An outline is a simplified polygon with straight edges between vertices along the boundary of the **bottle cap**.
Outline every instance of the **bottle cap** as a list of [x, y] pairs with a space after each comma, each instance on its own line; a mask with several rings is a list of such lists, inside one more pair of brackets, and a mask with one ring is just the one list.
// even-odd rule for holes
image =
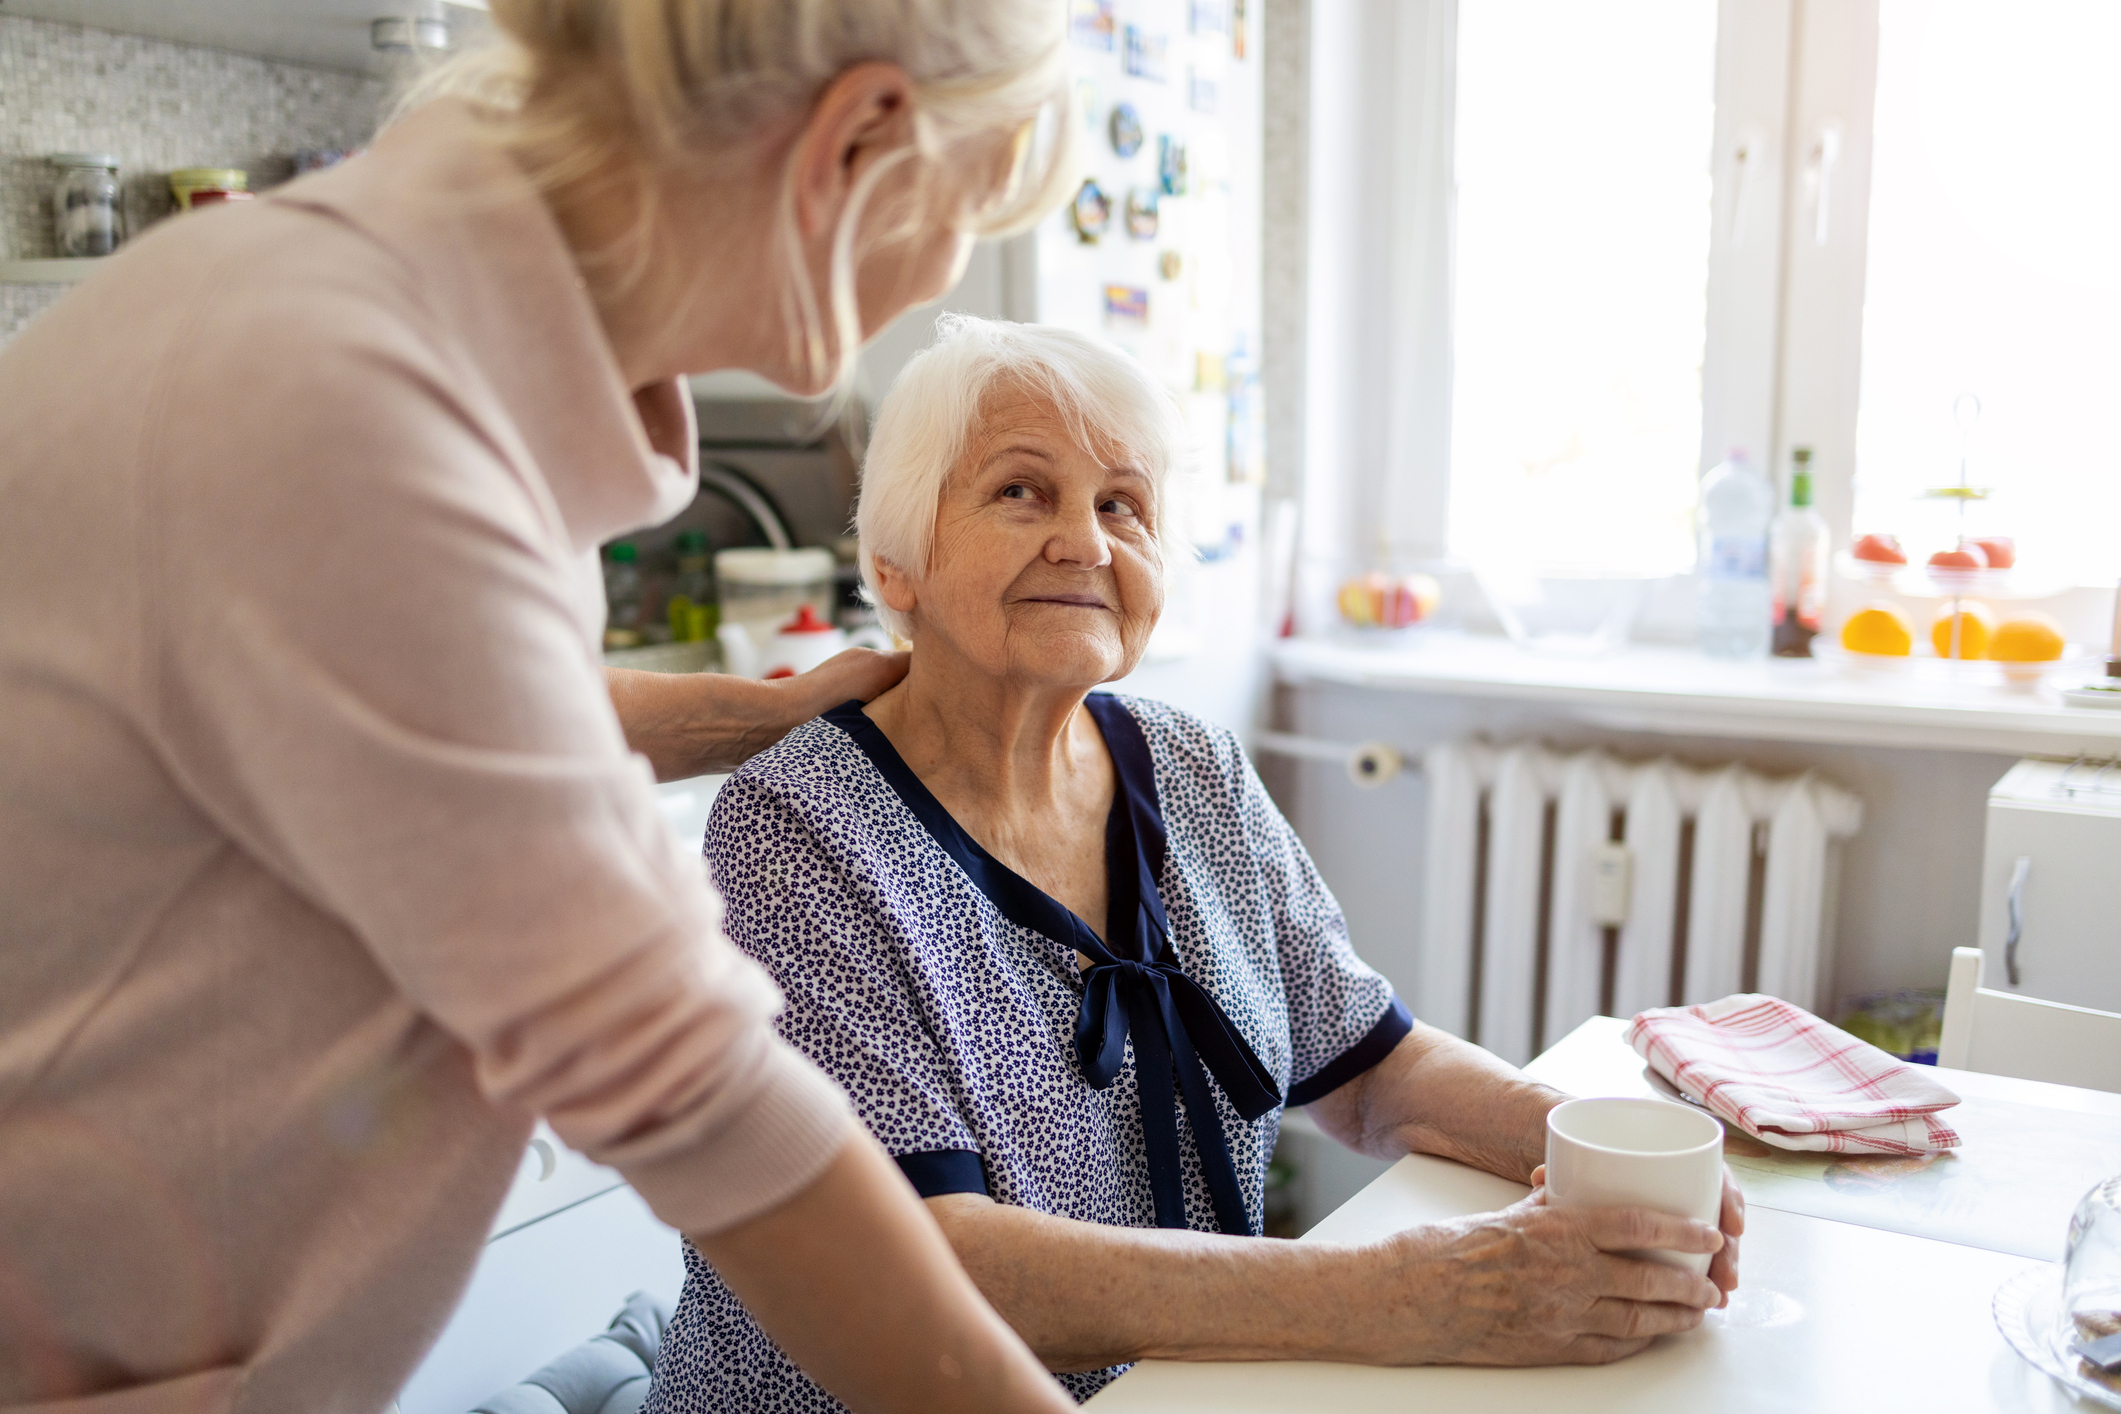
[[784, 634], [806, 634], [827, 633], [833, 631], [834, 625], [819, 618], [812, 603], [804, 602], [798, 608], [796, 616], [777, 631]]
[[619, 541], [607, 547], [607, 555], [610, 560], [619, 563], [635, 563], [638, 558], [638, 549], [631, 541]]
[[680, 531], [675, 539], [674, 548], [678, 554], [703, 554], [707, 547], [707, 539], [703, 531], [696, 529], [686, 529]]

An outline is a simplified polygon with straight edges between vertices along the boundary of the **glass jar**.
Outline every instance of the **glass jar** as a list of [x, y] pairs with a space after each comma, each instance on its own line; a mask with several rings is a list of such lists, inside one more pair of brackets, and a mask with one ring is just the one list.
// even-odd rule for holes
[[94, 257], [110, 255], [125, 237], [122, 190], [118, 177], [118, 161], [113, 155], [92, 153], [60, 153], [48, 159], [60, 171], [53, 195], [54, 229], [58, 256], [69, 258]]
[[[2121, 1333], [2121, 1175], [2093, 1187], [2073, 1214], [2066, 1246], [2061, 1327], [2056, 1333], [2063, 1348]], [[2121, 1394], [2121, 1372], [2101, 1372], [2086, 1362], [2079, 1373]]]

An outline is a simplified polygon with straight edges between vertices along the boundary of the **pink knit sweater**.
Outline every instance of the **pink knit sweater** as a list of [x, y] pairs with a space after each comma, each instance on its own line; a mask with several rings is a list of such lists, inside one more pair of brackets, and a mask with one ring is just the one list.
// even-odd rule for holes
[[366, 156], [254, 203], [180, 216], [135, 243], [0, 354], [0, 1407], [122, 1414], [238, 1410], [376, 1414], [445, 1321], [539, 1113], [571, 1144], [622, 1170], [665, 1221], [697, 1233], [755, 1216], [809, 1182], [853, 1131], [839, 1093], [770, 1034], [774, 987], [718, 935], [718, 900], [658, 817], [648, 766], [628, 751], [600, 678], [598, 543], [674, 513], [695, 484], [689, 408], [676, 385], [630, 396], [546, 206], [461, 107], [445, 101], [396, 126]]

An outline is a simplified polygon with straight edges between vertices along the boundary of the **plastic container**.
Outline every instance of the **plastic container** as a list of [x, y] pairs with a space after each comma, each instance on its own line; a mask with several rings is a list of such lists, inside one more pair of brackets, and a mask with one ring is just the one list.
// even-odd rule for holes
[[1703, 480], [1700, 499], [1699, 595], [1698, 646], [1708, 656], [1731, 660], [1766, 656], [1770, 643], [1772, 600], [1769, 570], [1769, 539], [1776, 498], [1771, 482], [1736, 448], [1725, 461], [1710, 471]]
[[54, 236], [58, 256], [65, 258], [103, 257], [112, 253], [125, 238], [122, 189], [116, 156], [97, 153], [60, 153], [48, 158], [59, 173], [53, 192]]
[[833, 620], [836, 604], [835, 557], [828, 548], [777, 549], [741, 548], [720, 551], [713, 560], [721, 623], [742, 625], [759, 640], [771, 635], [806, 603], [826, 622]]
[[196, 194], [202, 192], [248, 192], [248, 173], [239, 169], [195, 167], [172, 171], [169, 178], [172, 193], [179, 210], [191, 210]]

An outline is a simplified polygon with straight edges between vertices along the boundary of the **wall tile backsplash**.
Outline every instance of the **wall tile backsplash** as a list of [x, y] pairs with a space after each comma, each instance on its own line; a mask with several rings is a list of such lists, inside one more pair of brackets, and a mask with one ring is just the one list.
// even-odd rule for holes
[[[106, 151], [120, 158], [129, 230], [136, 234], [172, 209], [166, 174], [188, 166], [230, 166], [248, 170], [254, 190], [287, 179], [296, 150], [358, 147], [370, 139], [388, 92], [383, 81], [201, 48], [16, 17], [0, 16], [0, 259], [44, 258], [55, 254], [50, 197], [57, 173], [44, 159], [56, 151]], [[0, 342], [4, 342], [70, 287], [0, 284]]]

